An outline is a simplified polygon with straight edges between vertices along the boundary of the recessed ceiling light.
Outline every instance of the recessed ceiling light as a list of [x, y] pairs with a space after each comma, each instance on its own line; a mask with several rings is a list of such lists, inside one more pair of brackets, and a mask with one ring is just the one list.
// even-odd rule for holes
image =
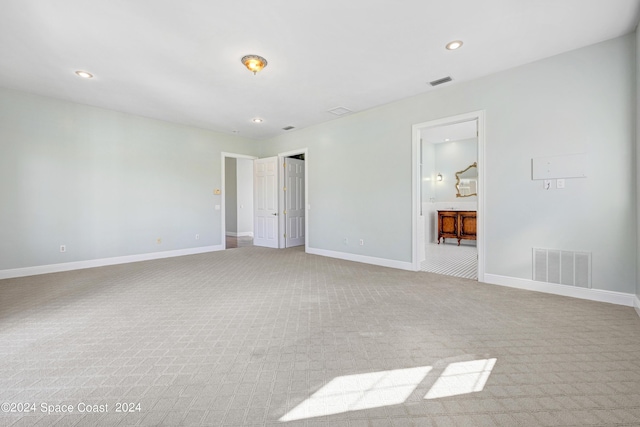
[[459, 40], [449, 42], [446, 46], [446, 49], [451, 50], [455, 50], [459, 48], [463, 45], [463, 42]]
[[449, 138], [444, 138], [446, 139], [443, 141], [447, 142], [451, 140]]
[[74, 71], [76, 72], [74, 73], [80, 77], [88, 79], [93, 78], [93, 75], [90, 73], [86, 71], [82, 70]]
[[255, 118], [251, 120], [255, 123], [262, 123], [263, 121], [263, 119], [259, 118]]

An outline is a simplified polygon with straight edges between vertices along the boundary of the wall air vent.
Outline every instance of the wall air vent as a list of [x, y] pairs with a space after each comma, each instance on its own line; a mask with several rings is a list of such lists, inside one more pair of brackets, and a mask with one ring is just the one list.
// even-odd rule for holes
[[543, 282], [567, 285], [585, 288], [591, 288], [591, 253], [549, 249], [533, 248], [533, 280]]
[[452, 78], [449, 76], [436, 80], [430, 82], [431, 87], [432, 86], [436, 86], [439, 85], [452, 81]]
[[327, 111], [335, 115], [340, 116], [345, 115], [352, 112], [352, 111], [347, 108], [339, 106], [329, 110]]
[[287, 126], [283, 128], [282, 129], [287, 131], [290, 130], [294, 129], [296, 127], [292, 126]]

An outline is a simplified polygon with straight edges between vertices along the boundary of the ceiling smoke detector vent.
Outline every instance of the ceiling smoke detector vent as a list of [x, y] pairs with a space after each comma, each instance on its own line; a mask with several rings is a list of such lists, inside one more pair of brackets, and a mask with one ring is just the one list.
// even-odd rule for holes
[[449, 76], [436, 80], [432, 81], [429, 83], [431, 86], [435, 86], [439, 85], [452, 81], [452, 78]]
[[283, 128], [282, 129], [287, 131], [290, 130], [294, 129], [296, 127], [292, 126], [287, 126]]
[[343, 107], [336, 107], [327, 111], [335, 115], [340, 116], [348, 114], [352, 112], [352, 111], [347, 108]]

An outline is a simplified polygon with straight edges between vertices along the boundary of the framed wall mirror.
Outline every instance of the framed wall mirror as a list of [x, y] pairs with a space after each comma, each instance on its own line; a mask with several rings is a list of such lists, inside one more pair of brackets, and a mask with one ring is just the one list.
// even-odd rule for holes
[[477, 196], [477, 187], [478, 177], [477, 162], [475, 162], [469, 166], [465, 169], [461, 171], [455, 173], [456, 179], [456, 197], [464, 197]]

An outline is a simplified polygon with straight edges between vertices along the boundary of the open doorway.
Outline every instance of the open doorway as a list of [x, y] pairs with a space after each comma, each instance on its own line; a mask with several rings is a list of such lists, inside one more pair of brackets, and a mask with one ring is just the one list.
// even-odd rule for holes
[[476, 228], [477, 200], [477, 166], [478, 156], [477, 119], [469, 121], [426, 128], [420, 130], [421, 152], [421, 215], [424, 220], [424, 256], [419, 267], [421, 271], [430, 272], [477, 280], [477, 232]]
[[475, 279], [482, 281], [484, 277], [484, 229], [483, 225], [484, 187], [484, 115], [481, 111], [419, 124], [413, 126], [413, 169], [414, 173], [413, 212], [413, 264], [416, 271], [427, 271]]
[[254, 227], [253, 213], [254, 209], [253, 200], [253, 165], [254, 157], [230, 153], [223, 153], [222, 158], [222, 232], [223, 248], [230, 249], [253, 245]]

